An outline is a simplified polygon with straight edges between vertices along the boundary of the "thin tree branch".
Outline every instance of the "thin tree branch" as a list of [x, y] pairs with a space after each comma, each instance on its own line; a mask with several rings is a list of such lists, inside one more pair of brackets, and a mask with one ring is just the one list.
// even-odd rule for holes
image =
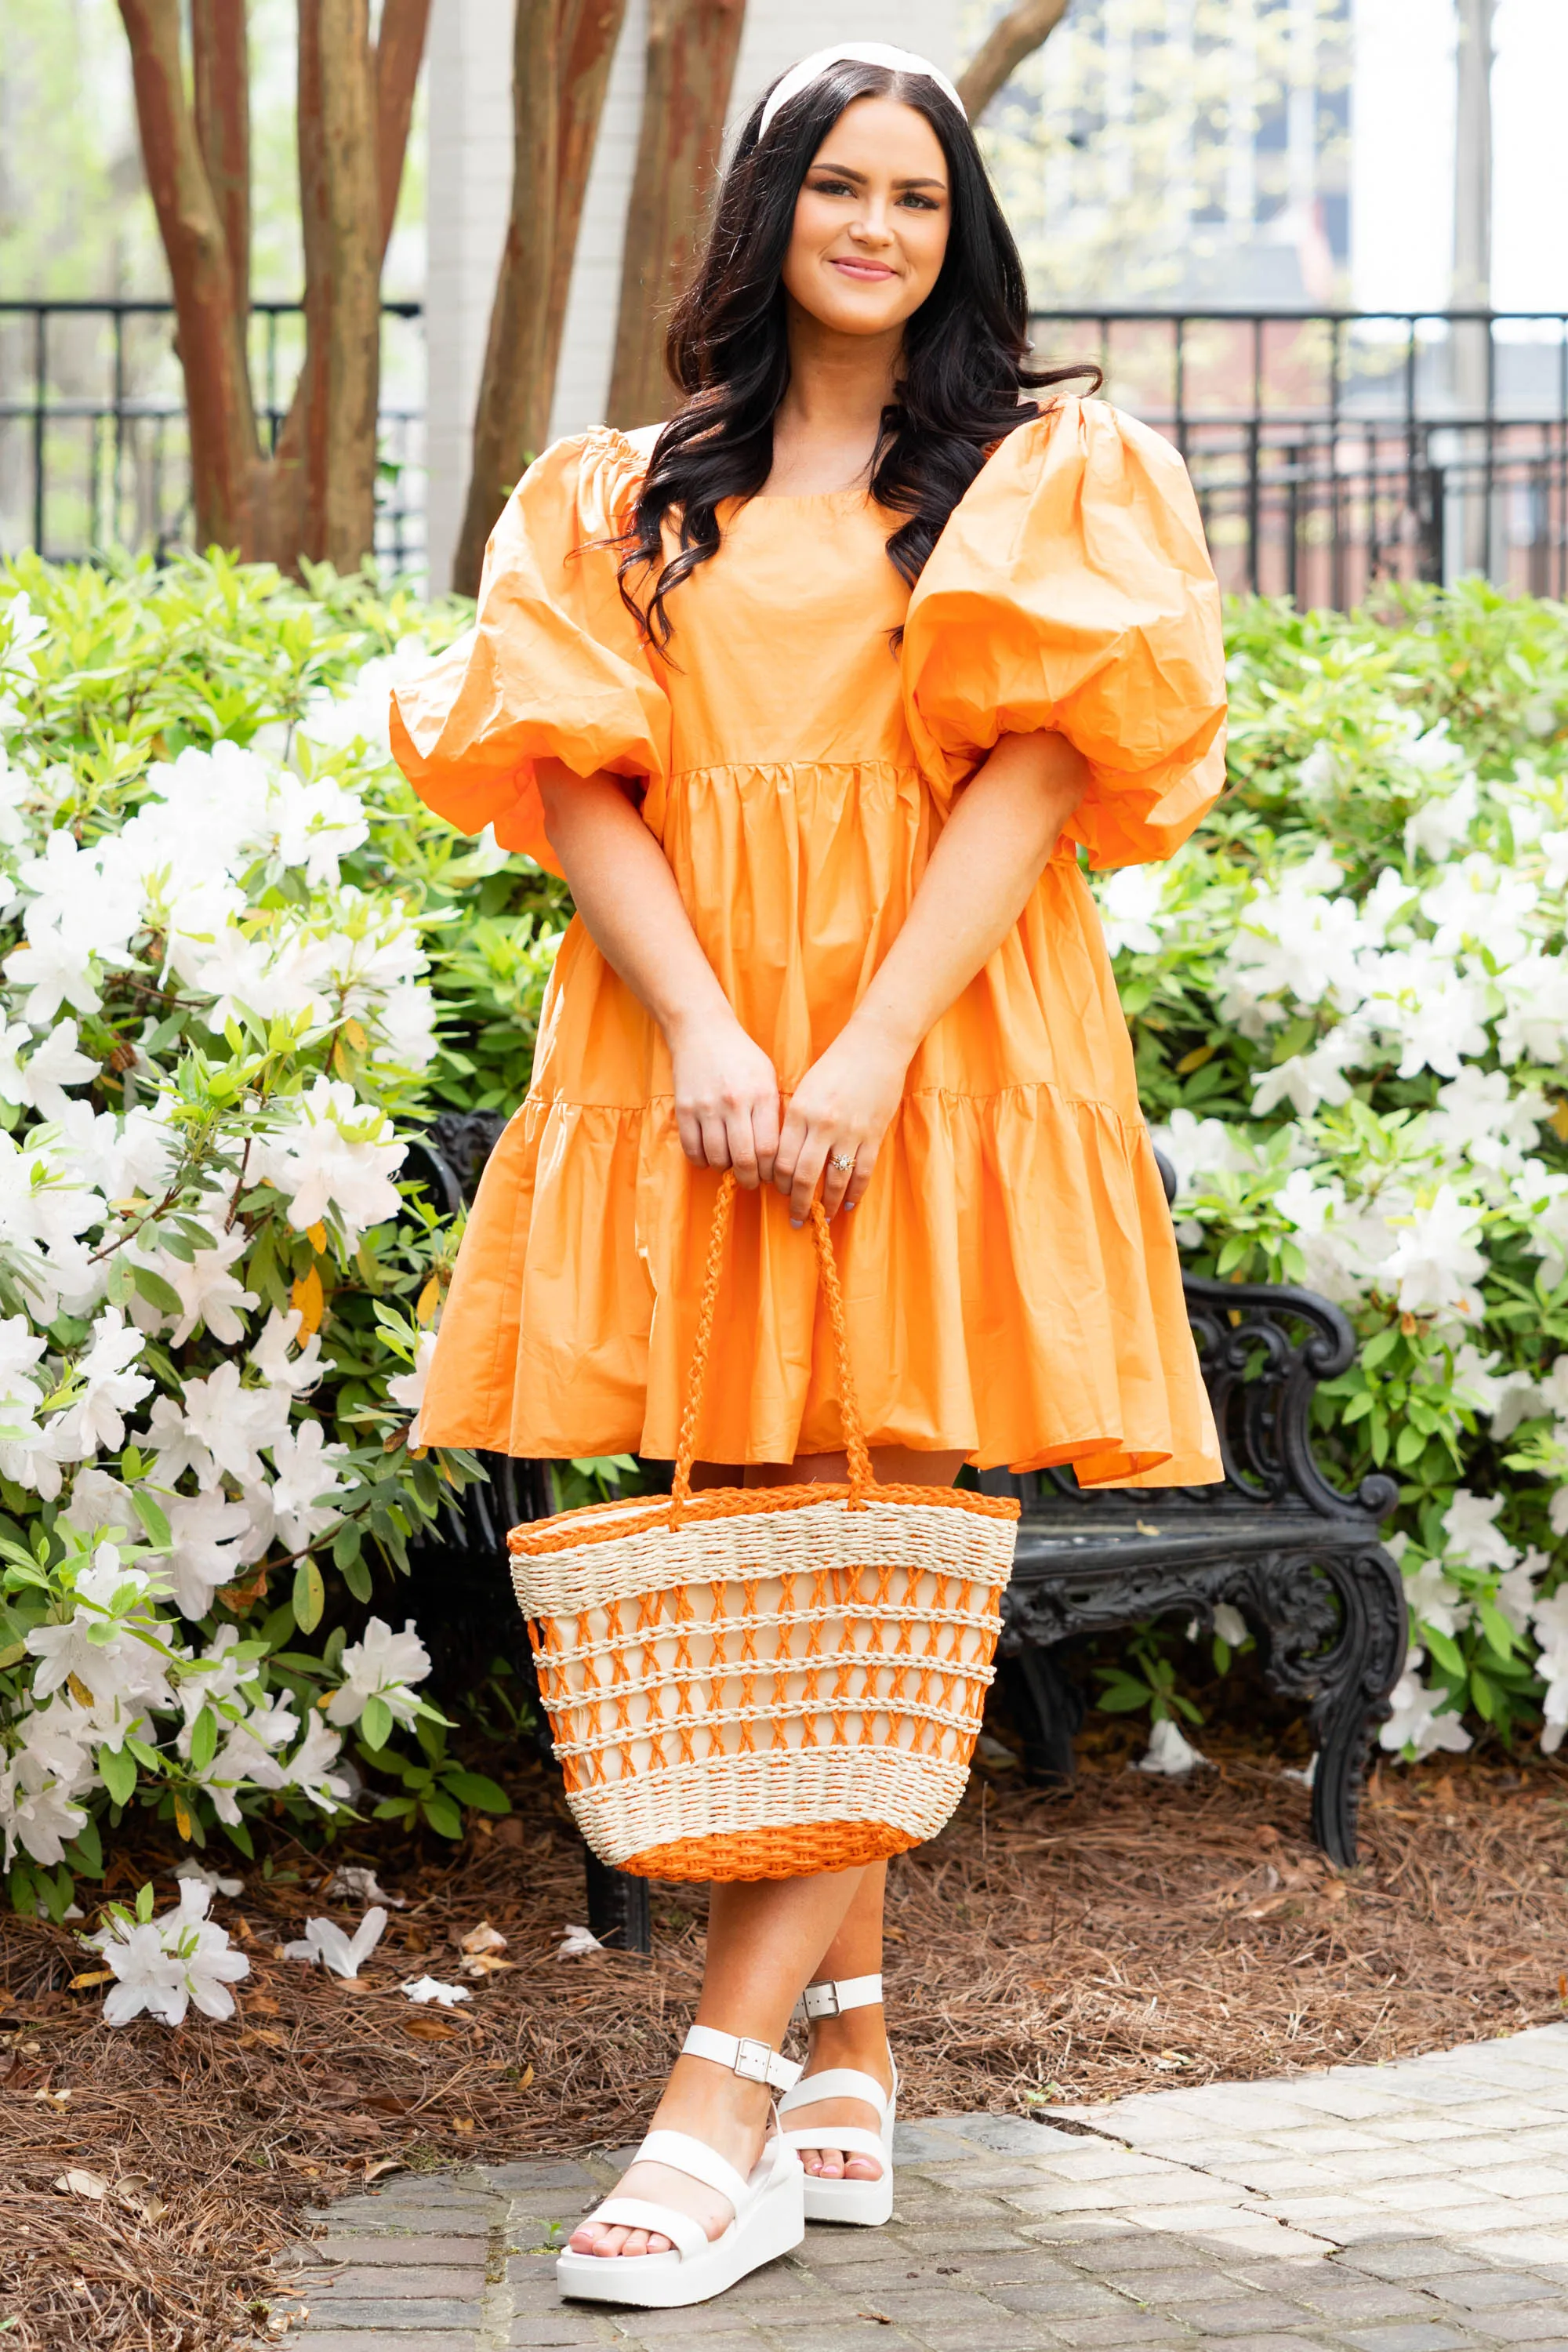
[[416, 87], [426, 37], [431, 0], [384, 0], [374, 58], [377, 164], [382, 254], [384, 258], [395, 217]]
[[246, 549], [251, 540], [253, 477], [259, 454], [246, 354], [226, 238], [185, 92], [182, 55], [180, 0], [119, 0], [132, 56], [134, 97], [144, 166], [173, 284], [177, 319], [179, 355], [185, 382], [196, 531], [203, 542]]
[[971, 121], [978, 121], [1018, 66], [1046, 42], [1068, 12], [1071, 0], [1019, 0], [994, 27], [956, 85]]
[[236, 313], [243, 331], [249, 309], [251, 183], [248, 59], [245, 0], [191, 0], [192, 79], [196, 134], [224, 235], [233, 284]]

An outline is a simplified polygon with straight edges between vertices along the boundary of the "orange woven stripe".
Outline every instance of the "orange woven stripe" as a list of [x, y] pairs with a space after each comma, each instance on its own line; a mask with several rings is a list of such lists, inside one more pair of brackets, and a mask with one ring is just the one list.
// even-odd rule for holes
[[618, 1864], [627, 1874], [682, 1883], [772, 1880], [858, 1867], [908, 1850], [920, 1842], [917, 1837], [883, 1822], [829, 1822], [807, 1827], [771, 1828], [684, 1840], [647, 1849]]

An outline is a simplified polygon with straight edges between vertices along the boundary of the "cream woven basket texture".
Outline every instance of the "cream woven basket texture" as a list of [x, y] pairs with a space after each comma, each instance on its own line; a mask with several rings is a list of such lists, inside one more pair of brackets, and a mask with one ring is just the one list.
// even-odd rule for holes
[[937, 1833], [961, 1797], [993, 1672], [1002, 1591], [1011, 1573], [1018, 1507], [1011, 1498], [877, 1482], [871, 1470], [850, 1382], [842, 1308], [826, 1216], [814, 1210], [814, 1234], [836, 1342], [850, 1476], [847, 1483], [691, 1492], [689, 1479], [733, 1178], [721, 1183], [672, 1496], [605, 1505], [521, 1526], [510, 1535], [514, 1585], [532, 1638], [541, 1687], [575, 1821], [601, 1860], [637, 1874], [676, 1880], [763, 1879], [853, 1866], [903, 1850]]

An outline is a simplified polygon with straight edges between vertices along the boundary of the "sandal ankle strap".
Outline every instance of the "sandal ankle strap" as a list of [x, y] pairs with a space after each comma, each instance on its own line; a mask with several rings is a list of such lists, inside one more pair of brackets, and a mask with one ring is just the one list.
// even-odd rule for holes
[[858, 2008], [881, 2003], [883, 1996], [882, 1976], [877, 1973], [847, 1979], [819, 1981], [806, 1987], [803, 1998], [805, 2014], [808, 2020], [835, 2016]]
[[742, 2079], [764, 2084], [778, 2091], [789, 2091], [799, 2079], [803, 2067], [775, 2053], [768, 2042], [727, 2033], [696, 2023], [689, 2030], [682, 2045], [682, 2054], [698, 2055], [726, 2068]]

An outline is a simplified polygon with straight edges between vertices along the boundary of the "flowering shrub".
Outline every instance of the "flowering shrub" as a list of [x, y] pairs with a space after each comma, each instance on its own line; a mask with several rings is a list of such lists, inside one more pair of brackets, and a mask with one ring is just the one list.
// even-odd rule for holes
[[[100, 1871], [103, 1830], [144, 1806], [198, 1844], [218, 1827], [247, 1853], [258, 1809], [325, 1824], [352, 1803], [458, 1835], [465, 1804], [505, 1808], [502, 1792], [447, 1758], [443, 1720], [418, 1693], [431, 1661], [412, 1624], [396, 1633], [395, 1571], [470, 1462], [424, 1454], [409, 1437], [456, 1234], [404, 1172], [407, 1133], [443, 1103], [508, 1099], [521, 1087], [560, 917], [539, 876], [427, 819], [386, 758], [387, 676], [457, 624], [346, 581], [308, 597], [269, 572], [195, 562], [162, 572], [19, 570], [0, 582], [0, 1814], [13, 1901], [65, 1913], [76, 1874]], [[123, 1929], [142, 1984], [202, 1937], [194, 1916], [174, 1937], [143, 1919]]]
[[[258, 1811], [331, 1832], [348, 1807], [457, 1835], [465, 1806], [506, 1801], [447, 1757], [443, 1722], [420, 1694], [429, 1654], [397, 1603], [397, 1570], [470, 1462], [422, 1452], [410, 1432], [458, 1232], [409, 1178], [406, 1139], [441, 1107], [510, 1108], [525, 1089], [541, 998], [565, 912], [559, 884], [427, 817], [386, 757], [387, 678], [446, 638], [460, 617], [324, 577], [312, 593], [216, 562], [112, 572], [22, 566], [0, 580], [0, 1815], [12, 1900], [63, 1915], [128, 1811], [144, 1808], [196, 1845], [219, 1831], [247, 1853]], [[1380, 622], [1251, 604], [1232, 614], [1233, 791], [1178, 859], [1099, 884], [1150, 1113], [1181, 1175], [1180, 1235], [1199, 1271], [1310, 1283], [1346, 1305], [1364, 1341], [1357, 1367], [1321, 1397], [1324, 1446], [1347, 1481], [1385, 1464], [1402, 1481], [1397, 1538], [1420, 1645], [1384, 1739], [1405, 1753], [1468, 1744], [1477, 1719], [1559, 1743], [1568, 1724], [1568, 614], [1476, 587], [1408, 596]], [[222, 2000], [218, 1954], [193, 1895], [176, 1917], [118, 1919], [102, 1949], [132, 2007]], [[1141, 1640], [1106, 1700], [1189, 1716], [1156, 1640]], [[563, 1468], [562, 1500], [585, 1500], [606, 1468]]]
[[1215, 815], [1171, 865], [1115, 873], [1097, 887], [1136, 1046], [1142, 1099], [1179, 1176], [1178, 1232], [1193, 1269], [1224, 1277], [1304, 1282], [1345, 1306], [1363, 1341], [1355, 1367], [1319, 1394], [1324, 1445], [1346, 1482], [1385, 1466], [1401, 1481], [1395, 1535], [1417, 1643], [1383, 1742], [1407, 1754], [1470, 1745], [1465, 1717], [1510, 1730], [1539, 1722], [1549, 1752], [1568, 1727], [1568, 611], [1470, 583], [1450, 593], [1410, 591], [1379, 622], [1255, 601], [1230, 616], [1231, 790]]

